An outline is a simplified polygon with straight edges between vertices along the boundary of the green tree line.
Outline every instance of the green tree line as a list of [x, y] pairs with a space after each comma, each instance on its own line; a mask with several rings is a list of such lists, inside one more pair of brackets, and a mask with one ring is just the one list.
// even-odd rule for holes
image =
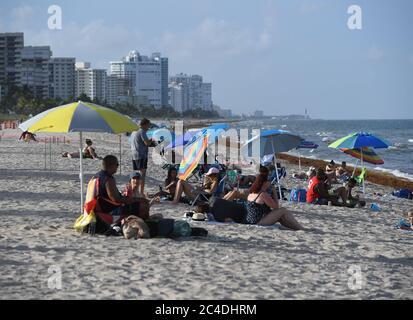
[[41, 98], [34, 96], [32, 92], [28, 86], [19, 87], [15, 86], [11, 86], [6, 95], [2, 99], [0, 103], [0, 113], [7, 114], [13, 112], [20, 115], [35, 115], [51, 108], [76, 101], [90, 102], [111, 108], [119, 112], [133, 117], [170, 118], [194, 118], [198, 119], [207, 118], [219, 118], [218, 112], [212, 111], [208, 111], [200, 109], [195, 109], [186, 111], [183, 113], [179, 113], [169, 106], [165, 106], [157, 109], [153, 106], [133, 105], [128, 103], [124, 104], [118, 103], [112, 106], [107, 104], [106, 101], [99, 101], [99, 99], [92, 99], [86, 95], [83, 94], [76, 98], [72, 99]]

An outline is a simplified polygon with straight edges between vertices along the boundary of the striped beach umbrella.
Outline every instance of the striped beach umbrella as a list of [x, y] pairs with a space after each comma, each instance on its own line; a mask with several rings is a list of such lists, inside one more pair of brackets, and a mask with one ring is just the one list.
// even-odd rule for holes
[[384, 160], [379, 156], [375, 153], [373, 149], [368, 147], [363, 147], [365, 148], [357, 149], [344, 149], [346, 148], [340, 149], [340, 150], [347, 154], [348, 154], [360, 160], [362, 156], [363, 157], [363, 161], [376, 165], [380, 165], [384, 164]]
[[183, 158], [180, 164], [178, 175], [179, 180], [186, 180], [197, 166], [202, 158], [208, 146], [209, 138], [209, 134], [206, 134], [199, 137], [193, 142], [186, 146], [185, 146]]
[[84, 185], [83, 178], [82, 145], [82, 132], [97, 132], [117, 134], [136, 131], [138, 128], [137, 124], [129, 117], [122, 114], [112, 109], [86, 102], [79, 101], [72, 103], [56, 107], [43, 112], [22, 123], [19, 127], [21, 130], [36, 133], [40, 132], [45, 133], [64, 133], [79, 132], [80, 138], [80, 147], [79, 152], [80, 158], [81, 207], [81, 212], [83, 212], [83, 191]]

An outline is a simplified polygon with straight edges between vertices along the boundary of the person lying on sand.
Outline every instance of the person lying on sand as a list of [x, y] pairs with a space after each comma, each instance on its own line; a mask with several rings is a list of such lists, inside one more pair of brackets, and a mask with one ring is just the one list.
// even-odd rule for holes
[[193, 186], [188, 182], [183, 180], [179, 180], [177, 184], [174, 199], [172, 203], [177, 204], [181, 199], [182, 193], [184, 193], [189, 199], [193, 200], [198, 194], [202, 192], [207, 196], [212, 196], [216, 191], [218, 187], [219, 183], [219, 169], [212, 167], [208, 171], [205, 175], [204, 181], [202, 187], [197, 187]]
[[[330, 203], [335, 206], [346, 206], [347, 196], [347, 190], [343, 187], [338, 188], [334, 190], [328, 190], [331, 188], [328, 177], [323, 169], [318, 169], [316, 176], [315, 176], [309, 180], [308, 188], [306, 197], [307, 203], [322, 205], [326, 205]], [[342, 199], [342, 203], [338, 202], [340, 197]]]
[[[95, 149], [92, 147], [93, 143], [92, 140], [88, 139], [86, 139], [85, 142], [86, 145], [82, 151], [83, 158], [87, 158], [96, 160], [101, 159], [96, 153]], [[78, 158], [80, 157], [79, 152], [75, 152], [71, 153], [67, 152], [63, 152], [65, 153], [62, 153], [62, 157], [74, 158]]]

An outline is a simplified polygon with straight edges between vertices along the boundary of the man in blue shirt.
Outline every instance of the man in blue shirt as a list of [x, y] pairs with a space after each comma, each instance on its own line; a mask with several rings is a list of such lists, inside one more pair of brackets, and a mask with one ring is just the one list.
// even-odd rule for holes
[[147, 133], [150, 127], [150, 121], [145, 118], [140, 121], [140, 130], [132, 133], [131, 138], [131, 146], [132, 154], [133, 170], [137, 171], [141, 174], [140, 193], [144, 195], [145, 181], [146, 173], [148, 162], [149, 147], [155, 147], [156, 143], [152, 140], [148, 138]]

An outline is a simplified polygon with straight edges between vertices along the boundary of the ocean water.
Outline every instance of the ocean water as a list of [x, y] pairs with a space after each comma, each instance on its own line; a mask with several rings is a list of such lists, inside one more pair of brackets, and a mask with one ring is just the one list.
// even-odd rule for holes
[[[262, 121], [251, 120], [241, 123], [241, 127], [245, 127], [264, 130], [275, 129], [283, 129], [299, 135], [307, 140], [312, 141], [320, 145], [318, 149], [312, 150], [300, 149], [300, 154], [306, 157], [327, 160], [335, 160], [336, 162], [347, 161], [348, 164], [354, 164], [358, 160], [335, 149], [328, 148], [328, 145], [332, 142], [353, 132], [369, 132], [380, 136], [390, 142], [393, 145], [388, 149], [376, 149], [375, 152], [384, 160], [384, 164], [379, 166], [367, 164], [367, 167], [390, 172], [398, 176], [408, 178], [413, 180], [413, 120], [303, 120], [289, 121], [275, 120], [270, 118]], [[290, 153], [297, 154], [299, 153], [295, 150]]]

